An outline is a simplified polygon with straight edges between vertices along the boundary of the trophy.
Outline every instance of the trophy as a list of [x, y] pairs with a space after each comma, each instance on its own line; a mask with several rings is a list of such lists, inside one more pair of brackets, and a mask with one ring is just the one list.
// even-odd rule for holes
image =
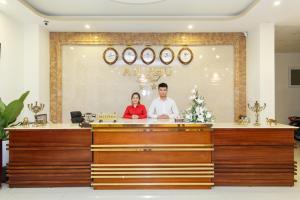
[[[28, 104], [28, 109], [32, 112], [34, 113], [35, 119], [37, 119], [36, 117], [38, 113], [42, 111], [43, 110], [45, 105], [42, 103], [38, 103], [36, 100], [35, 104], [31, 103], [32, 104]], [[37, 120], [36, 121], [37, 123]]]
[[262, 112], [266, 107], [266, 103], [265, 103], [261, 106], [258, 102], [257, 100], [254, 104], [254, 106], [250, 106], [248, 103], [248, 107], [251, 111], [255, 112], [256, 119], [254, 125], [256, 126], [260, 126], [259, 118], [260, 112]]

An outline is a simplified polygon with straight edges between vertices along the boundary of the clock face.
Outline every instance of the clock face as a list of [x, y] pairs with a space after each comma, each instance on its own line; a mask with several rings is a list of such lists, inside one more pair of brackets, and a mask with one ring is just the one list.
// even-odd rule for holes
[[161, 62], [167, 65], [171, 63], [173, 61], [174, 57], [174, 53], [172, 49], [169, 48], [165, 48], [161, 50], [160, 54], [160, 58]]
[[182, 48], [179, 52], [178, 57], [179, 61], [183, 64], [185, 65], [189, 64], [192, 60], [193, 59], [193, 55], [192, 51], [188, 48]]
[[142, 50], [141, 54], [141, 58], [144, 63], [148, 65], [154, 62], [155, 58], [155, 53], [153, 49], [149, 47], [146, 47], [146, 48]]
[[106, 63], [110, 65], [114, 64], [117, 60], [118, 59], [118, 55], [117, 51], [113, 48], [108, 48], [104, 51], [103, 56], [103, 58]]
[[137, 54], [135, 50], [131, 47], [128, 47], [124, 49], [123, 54], [123, 58], [124, 62], [130, 65], [134, 63], [135, 62], [137, 58]]

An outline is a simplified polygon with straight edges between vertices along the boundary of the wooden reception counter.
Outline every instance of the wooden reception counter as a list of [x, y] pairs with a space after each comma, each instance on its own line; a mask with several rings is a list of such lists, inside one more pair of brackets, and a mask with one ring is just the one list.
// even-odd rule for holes
[[270, 126], [264, 125], [257, 127], [250, 125], [245, 126], [227, 123], [201, 124], [176, 123], [169, 121], [137, 120], [122, 120], [115, 123], [92, 124], [92, 128], [80, 128], [76, 125], [49, 125], [42, 127], [17, 127], [8, 129], [10, 133], [8, 174], [10, 187], [74, 186], [91, 186], [97, 189], [186, 189], [211, 188], [213, 186], [293, 186], [296, 167], [294, 160], [294, 142], [293, 135], [294, 127], [283, 125]]

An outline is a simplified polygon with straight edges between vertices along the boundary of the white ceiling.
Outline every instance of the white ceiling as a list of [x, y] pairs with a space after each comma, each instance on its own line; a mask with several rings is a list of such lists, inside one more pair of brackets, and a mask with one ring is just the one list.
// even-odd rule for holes
[[275, 35], [275, 39], [276, 43], [275, 44], [276, 52], [281, 53], [296, 52], [300, 52], [300, 26], [278, 26], [276, 29]]
[[[58, 31], [67, 32], [246, 32], [256, 27], [261, 23], [268, 22], [273, 22], [276, 26], [276, 52], [300, 52], [300, 14], [299, 10], [300, 6], [300, 0], [281, 0], [281, 5], [277, 7], [272, 6], [275, 0], [259, 0], [255, 1], [243, 0], [153, 0], [158, 2], [143, 4], [121, 4], [116, 2], [121, 0], [28, 0], [26, 1], [32, 4], [35, 8], [21, 3], [25, 0], [0, 0], [0, 11], [14, 18], [23, 23], [37, 23], [44, 26], [43, 20], [49, 20], [49, 25], [44, 27], [52, 32]], [[85, 24], [89, 24], [91, 29], [84, 29]], [[124, 0], [127, 1], [153, 1], [151, 0]], [[108, 6], [99, 6], [99, 1]], [[193, 25], [192, 29], [187, 28], [189, 24]], [[6, 1], [6, 4], [1, 4], [2, 1]], [[121, 7], [126, 7], [122, 11]]]
[[75, 0], [22, 0], [22, 2], [42, 15], [48, 16], [120, 16], [124, 17], [131, 16], [139, 17], [168, 16], [181, 16], [206, 17], [217, 16], [232, 17], [241, 14], [257, 2], [257, 0], [190, 0]]

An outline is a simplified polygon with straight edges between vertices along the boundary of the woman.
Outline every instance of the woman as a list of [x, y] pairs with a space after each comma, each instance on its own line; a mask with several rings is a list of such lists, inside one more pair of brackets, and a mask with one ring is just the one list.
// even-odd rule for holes
[[147, 118], [147, 113], [146, 109], [144, 105], [140, 104], [140, 94], [138, 92], [134, 92], [131, 96], [131, 101], [132, 105], [127, 106], [127, 107], [124, 113], [123, 118], [132, 119], [142, 119]]

